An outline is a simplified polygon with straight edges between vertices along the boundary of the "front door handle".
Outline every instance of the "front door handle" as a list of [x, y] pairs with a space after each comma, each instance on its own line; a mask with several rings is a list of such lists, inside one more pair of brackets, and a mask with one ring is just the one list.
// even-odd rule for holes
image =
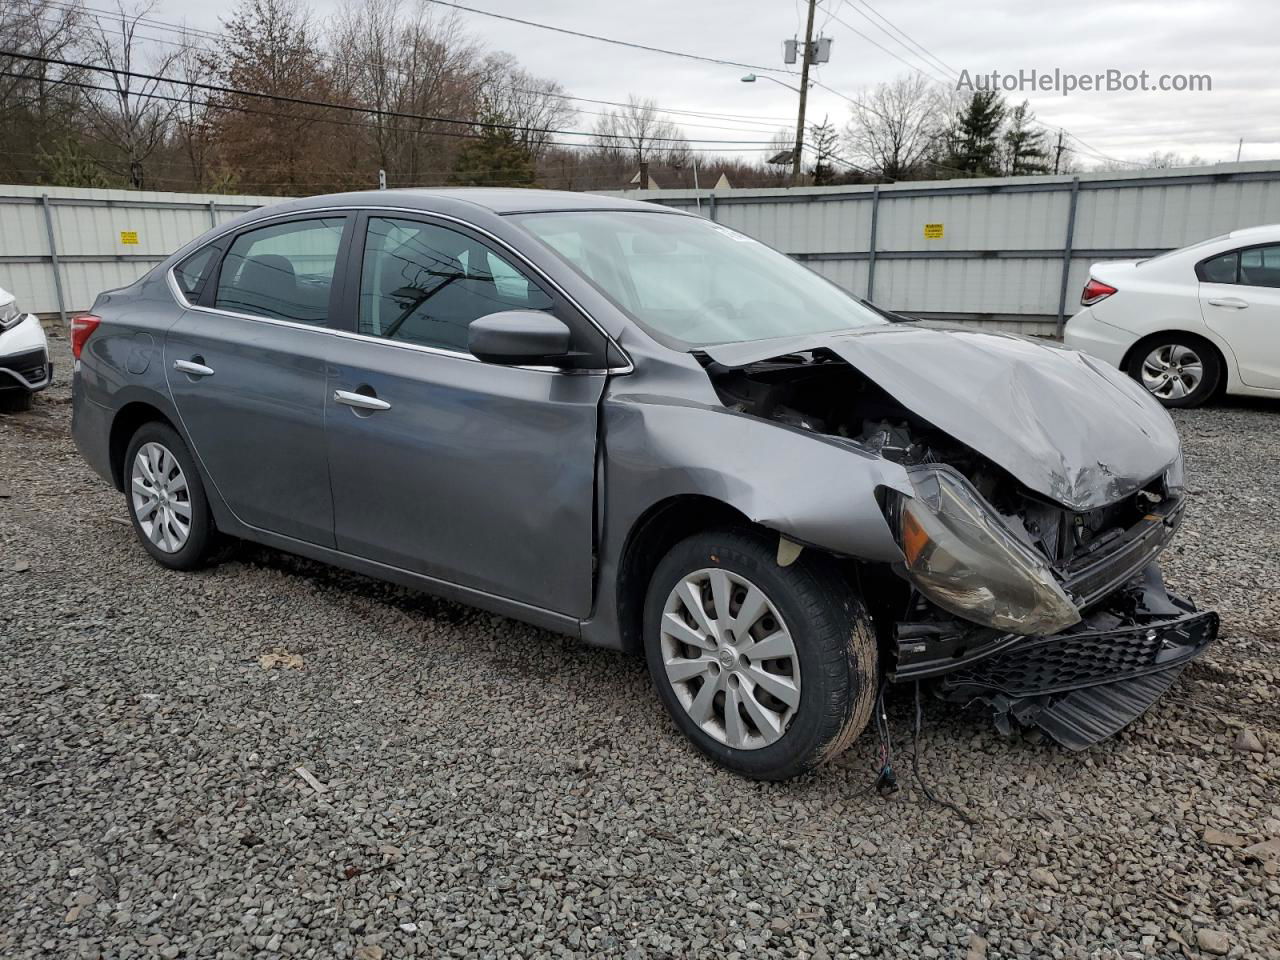
[[383, 411], [388, 410], [392, 407], [388, 402], [373, 396], [342, 390], [335, 390], [334, 395], [335, 402], [368, 411]]
[[1207, 301], [1210, 305], [1234, 309], [1244, 309], [1249, 306], [1248, 302], [1242, 299], [1234, 297], [1225, 297], [1221, 298], [1211, 298]]
[[175, 360], [173, 366], [175, 370], [182, 372], [194, 377], [206, 377], [211, 376], [215, 373], [214, 369], [202, 363], [195, 360]]

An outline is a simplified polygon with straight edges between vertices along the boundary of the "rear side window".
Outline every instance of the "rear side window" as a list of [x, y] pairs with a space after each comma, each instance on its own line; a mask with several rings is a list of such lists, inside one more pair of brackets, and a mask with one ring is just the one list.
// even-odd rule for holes
[[193, 304], [198, 302], [205, 283], [212, 271], [213, 264], [216, 260], [217, 249], [211, 244], [188, 256], [173, 269], [173, 276], [188, 303]]
[[1197, 276], [1202, 282], [1225, 283], [1231, 284], [1237, 282], [1237, 274], [1239, 254], [1236, 250], [1204, 261], [1197, 266]]
[[343, 217], [296, 221], [263, 227], [239, 235], [231, 245], [221, 266], [214, 306], [219, 309], [268, 318], [320, 325], [327, 323], [331, 286], [345, 222]]

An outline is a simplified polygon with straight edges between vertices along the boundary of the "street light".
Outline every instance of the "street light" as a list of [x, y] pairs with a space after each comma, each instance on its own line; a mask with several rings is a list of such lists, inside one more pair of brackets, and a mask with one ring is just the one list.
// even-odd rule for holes
[[[760, 79], [769, 80], [791, 91], [800, 95], [800, 109], [797, 130], [796, 146], [793, 150], [780, 153], [766, 161], [775, 164], [791, 164], [793, 169], [792, 178], [793, 184], [798, 185], [800, 181], [803, 124], [805, 97], [801, 89], [790, 85], [771, 76], [766, 75], [762, 77], [752, 72], [740, 78], [743, 83], [753, 83]], [[812, 82], [806, 82], [805, 88], [812, 86]]]
[[760, 77], [753, 73], [749, 73], [741, 78], [741, 82], [748, 83], [753, 83], [760, 79], [770, 80], [796, 93], [801, 91], [797, 88], [770, 76], [766, 76]]

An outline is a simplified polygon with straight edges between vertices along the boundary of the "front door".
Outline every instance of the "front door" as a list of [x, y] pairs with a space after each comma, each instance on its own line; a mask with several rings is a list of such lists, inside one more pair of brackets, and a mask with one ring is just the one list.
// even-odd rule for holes
[[548, 310], [575, 326], [575, 338], [596, 335], [563, 303], [471, 233], [426, 218], [367, 216], [356, 234], [363, 261], [351, 271], [359, 284], [346, 301], [356, 333], [332, 367], [326, 393], [329, 460], [339, 550], [557, 613], [585, 618], [591, 605], [597, 415], [605, 374], [484, 364], [466, 351], [467, 327], [472, 319], [508, 309]]
[[247, 230], [234, 238], [196, 306], [186, 311], [166, 336], [165, 367], [173, 400], [197, 454], [226, 505], [245, 524], [311, 543], [333, 547], [333, 510], [324, 433], [326, 364], [340, 340], [328, 331], [334, 274], [348, 217], [333, 216], [284, 222]]

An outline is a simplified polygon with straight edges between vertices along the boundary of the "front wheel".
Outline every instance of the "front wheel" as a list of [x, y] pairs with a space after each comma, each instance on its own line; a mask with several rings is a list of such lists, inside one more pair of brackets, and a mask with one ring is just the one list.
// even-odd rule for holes
[[801, 775], [844, 751], [868, 723], [875, 698], [877, 665], [875, 632], [859, 596], [830, 559], [810, 549], [785, 568], [777, 563], [776, 538], [749, 530], [700, 533], [678, 544], [659, 564], [651, 580], [645, 603], [644, 638], [648, 668], [662, 701], [680, 729], [705, 753], [730, 770], [755, 779], [779, 780]]

